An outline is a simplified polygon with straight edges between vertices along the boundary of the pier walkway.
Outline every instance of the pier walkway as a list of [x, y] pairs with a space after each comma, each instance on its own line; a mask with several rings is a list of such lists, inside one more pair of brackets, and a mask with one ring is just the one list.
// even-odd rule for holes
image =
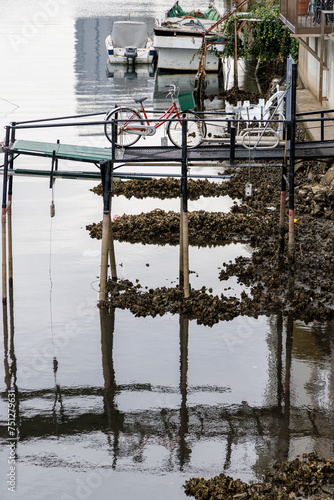
[[[112, 160], [112, 148], [106, 148], [69, 145], [65, 144], [20, 140], [16, 140], [9, 149], [11, 153], [77, 161], [95, 164]], [[182, 149], [171, 146], [132, 147], [123, 150], [122, 163], [150, 163], [172, 161], [180, 163], [182, 159]], [[334, 158], [334, 140], [304, 142], [295, 144], [295, 160], [317, 160]], [[227, 162], [231, 161], [231, 148], [229, 144], [221, 145], [203, 145], [186, 151], [188, 162], [200, 162], [204, 161]], [[241, 146], [234, 146], [234, 161], [240, 161], [246, 163], [250, 160], [263, 162], [275, 160], [279, 163], [283, 161], [285, 153], [285, 146], [267, 149], [247, 149]]]
[[[104, 162], [112, 159], [112, 153], [111, 148], [103, 148], [44, 142], [17, 140], [9, 149], [11, 153], [39, 156], [61, 159], [94, 163]], [[132, 147], [123, 150], [122, 163], [152, 163], [168, 161], [182, 162], [182, 150], [173, 146]], [[295, 143], [295, 160], [317, 160], [334, 158], [334, 139], [325, 141], [318, 141]], [[241, 146], [235, 146], [234, 153], [234, 160], [245, 162], [250, 160], [263, 161], [275, 160], [283, 162], [285, 150], [284, 146], [268, 149], [247, 149]], [[231, 149], [228, 144], [222, 146], [216, 145], [200, 146], [196, 148], [187, 150], [188, 161], [230, 161]]]

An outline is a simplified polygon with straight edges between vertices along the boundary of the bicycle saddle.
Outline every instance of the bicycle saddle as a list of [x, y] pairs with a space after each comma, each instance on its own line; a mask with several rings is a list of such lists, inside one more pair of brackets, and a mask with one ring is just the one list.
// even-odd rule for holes
[[134, 100], [136, 103], [140, 103], [140, 104], [144, 102], [147, 98], [148, 97], [143, 97], [141, 98], [134, 98]]

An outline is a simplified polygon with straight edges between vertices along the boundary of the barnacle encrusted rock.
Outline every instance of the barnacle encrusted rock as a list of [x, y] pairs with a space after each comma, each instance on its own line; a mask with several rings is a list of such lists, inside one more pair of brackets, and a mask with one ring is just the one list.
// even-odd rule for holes
[[184, 485], [185, 492], [188, 496], [192, 496], [199, 500], [292, 500], [296, 498], [323, 499], [334, 499], [334, 459], [319, 458], [315, 453], [309, 453], [290, 462], [277, 462], [274, 466], [272, 471], [268, 471], [261, 482], [249, 484], [237, 479], [221, 474], [210, 479], [198, 478], [189, 479]]

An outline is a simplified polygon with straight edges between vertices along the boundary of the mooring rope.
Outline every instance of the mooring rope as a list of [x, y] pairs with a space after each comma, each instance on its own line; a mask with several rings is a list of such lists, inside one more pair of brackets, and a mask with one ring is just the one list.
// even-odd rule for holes
[[0, 97], [1, 100], [10, 104], [14, 106], [14, 108], [8, 113], [3, 116], [8, 116], [8, 115], [13, 113], [14, 111], [20, 107], [20, 106], [2, 97]]
[[52, 186], [52, 198], [50, 208], [50, 224], [49, 247], [49, 276], [50, 286], [49, 301], [50, 323], [51, 336], [53, 353], [53, 368], [55, 379], [56, 384], [56, 372], [55, 368], [58, 364], [55, 354], [54, 335], [53, 321], [52, 298], [53, 285], [52, 274], [52, 241], [53, 219], [55, 215], [54, 194], [54, 183]]

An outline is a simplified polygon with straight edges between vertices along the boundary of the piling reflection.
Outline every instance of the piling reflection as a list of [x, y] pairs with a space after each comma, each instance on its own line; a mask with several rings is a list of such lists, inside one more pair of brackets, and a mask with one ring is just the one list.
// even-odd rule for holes
[[55, 434], [58, 435], [60, 434], [59, 424], [63, 424], [65, 421], [65, 412], [61, 388], [57, 381], [58, 360], [55, 357], [53, 360], [53, 367], [55, 387], [54, 402], [52, 411], [53, 417], [53, 423], [55, 427]]
[[116, 402], [117, 389], [113, 358], [113, 346], [115, 323], [115, 311], [113, 308], [109, 311], [100, 308], [101, 343], [102, 351], [102, 362], [104, 381], [104, 411], [108, 422], [107, 426], [108, 442], [113, 450], [113, 468], [116, 468], [117, 458], [119, 450], [119, 438], [120, 434], [123, 430], [123, 425], [124, 417], [118, 410]]
[[185, 315], [180, 315], [179, 323], [180, 325], [180, 391], [181, 395], [180, 418], [179, 443], [178, 457], [179, 461], [180, 470], [183, 470], [184, 465], [190, 460], [191, 449], [187, 444], [188, 427], [189, 423], [189, 417], [187, 405], [187, 386], [188, 364], [188, 353], [189, 331], [189, 320]]
[[[287, 323], [285, 355], [285, 363], [284, 386], [278, 378], [278, 391], [277, 395], [279, 420], [279, 430], [277, 448], [277, 460], [288, 460], [289, 452], [289, 447], [290, 437], [289, 433], [290, 423], [290, 410], [291, 400], [290, 396], [291, 378], [291, 360], [293, 336], [293, 320], [288, 316]], [[282, 366], [283, 362], [282, 358], [283, 350], [283, 346], [279, 346], [280, 356], [277, 365], [278, 370], [277, 377], [282, 376], [283, 372]], [[278, 341], [283, 342], [281, 328], [282, 319], [278, 317], [277, 330]]]

